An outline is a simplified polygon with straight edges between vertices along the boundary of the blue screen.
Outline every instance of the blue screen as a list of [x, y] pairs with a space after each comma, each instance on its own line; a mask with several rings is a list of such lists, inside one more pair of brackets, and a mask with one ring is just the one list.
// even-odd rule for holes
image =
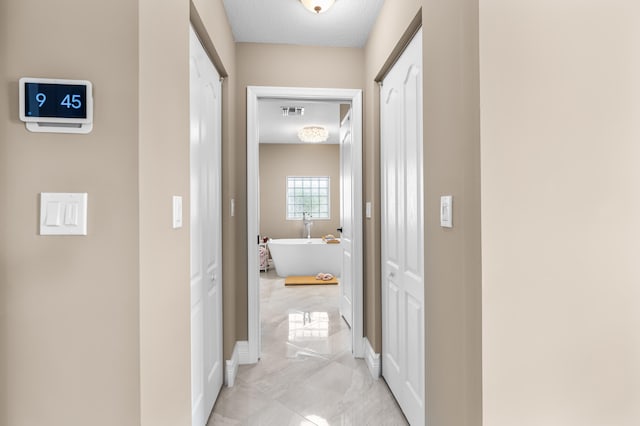
[[49, 83], [33, 83], [25, 82], [25, 116], [30, 117], [74, 118], [87, 118], [86, 99], [86, 85], [53, 84]]

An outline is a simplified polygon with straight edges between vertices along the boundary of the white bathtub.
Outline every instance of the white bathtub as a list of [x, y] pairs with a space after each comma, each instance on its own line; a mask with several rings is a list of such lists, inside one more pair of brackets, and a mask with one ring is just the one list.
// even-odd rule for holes
[[269, 240], [268, 245], [276, 270], [277, 275], [283, 277], [305, 275], [315, 275], [320, 272], [329, 273], [339, 277], [341, 273], [342, 255], [342, 251], [341, 244], [327, 244], [320, 238], [312, 238], [310, 239], [273, 239]]

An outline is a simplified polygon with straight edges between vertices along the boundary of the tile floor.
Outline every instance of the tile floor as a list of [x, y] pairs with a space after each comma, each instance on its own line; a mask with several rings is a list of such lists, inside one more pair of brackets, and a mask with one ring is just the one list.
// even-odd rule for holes
[[222, 389], [207, 425], [294, 425], [319, 426], [404, 425], [408, 424], [383, 379], [373, 379], [364, 361], [352, 358], [350, 346], [350, 330], [339, 314], [338, 307], [339, 287], [334, 285], [284, 287], [284, 279], [277, 277], [273, 270], [261, 273], [261, 307], [263, 342], [261, 361], [257, 364], [240, 366], [235, 387]]

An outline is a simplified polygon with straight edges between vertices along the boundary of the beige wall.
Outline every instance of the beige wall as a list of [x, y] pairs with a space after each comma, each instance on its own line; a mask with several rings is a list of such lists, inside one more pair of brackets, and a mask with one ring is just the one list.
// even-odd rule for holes
[[150, 0], [139, 0], [139, 162], [138, 173], [139, 177], [140, 291], [140, 383], [141, 425], [187, 425], [191, 416], [190, 343], [190, 292], [187, 285], [190, 275], [188, 226], [175, 230], [171, 226], [171, 197], [176, 194], [184, 197], [184, 206], [189, 206], [189, 5], [188, 1], [157, 2]]
[[[183, 195], [184, 217], [189, 218], [189, 22], [190, 18], [210, 56], [222, 75], [235, 73], [235, 46], [221, 0], [188, 2], [183, 0], [160, 3], [147, 0], [140, 0], [140, 8], [140, 213], [141, 373], [142, 425], [186, 425], [191, 423], [190, 348], [189, 225], [175, 231], [170, 227], [171, 195]], [[234, 311], [228, 308], [235, 303], [235, 223], [229, 216], [229, 200], [236, 190], [232, 164], [235, 158], [233, 124], [235, 120], [233, 78], [227, 78], [223, 84], [222, 126], [223, 236], [224, 255], [223, 260], [224, 357], [229, 360], [236, 338]]]
[[[9, 250], [7, 234], [8, 218], [4, 209], [0, 209], [0, 235], [2, 239], [0, 243], [0, 383], [4, 384], [0, 388], [0, 421], [8, 424], [8, 371], [7, 371], [9, 355], [5, 348], [8, 342], [7, 325], [9, 319], [8, 304], [9, 298], [8, 294], [9, 288]], [[2, 1], [0, 5], [0, 57], [3, 62], [0, 66], [2, 81], [0, 85], [0, 99], [9, 99], [9, 86], [6, 82], [8, 77], [5, 66], [7, 57], [8, 27], [6, 20], [8, 13], [8, 2]], [[0, 195], [4, 197], [8, 196], [8, 174], [9, 170], [7, 166], [8, 148], [9, 143], [5, 142], [0, 145]], [[0, 140], [8, 141], [9, 111], [9, 102], [0, 102]]]
[[[70, 0], [63, 3], [31, 0], [3, 0], [0, 16], [2, 55], [0, 163], [3, 204], [0, 236], [1, 258], [1, 315], [2, 339], [0, 349], [3, 358], [0, 411], [0, 424], [10, 426], [47, 425], [138, 425], [140, 418], [139, 318], [138, 203], [138, 4], [127, 0], [100, 2]], [[18, 119], [18, 79], [23, 76], [86, 79], [93, 81], [95, 102], [94, 130], [88, 135], [29, 133]], [[38, 236], [39, 210], [38, 193], [43, 192], [89, 192], [88, 236]]]
[[561, 1], [513, 2], [506, 0], [482, 0], [480, 17], [482, 113], [483, 327], [484, 421], [488, 425], [630, 426], [640, 424], [640, 271], [637, 264], [640, 251], [640, 86], [638, 82], [640, 71], [640, 3], [633, 1]]
[[[437, 1], [432, 0], [406, 1], [385, 2], [366, 47], [365, 146], [365, 199], [374, 201], [374, 217], [366, 222], [365, 282], [368, 290], [366, 296], [367, 334], [377, 350], [381, 349], [380, 333], [379, 268], [379, 153], [378, 90], [373, 80], [394, 52], [406, 29], [420, 10], [423, 27], [423, 64], [425, 215], [425, 299], [427, 423], [441, 425], [480, 425], [482, 420], [481, 353], [480, 173], [479, 100], [477, 2], [471, 0]], [[439, 226], [439, 196], [449, 194], [454, 196], [454, 229], [445, 230]]]
[[[263, 86], [315, 87], [362, 89], [364, 54], [363, 49], [347, 48], [332, 48], [300, 46], [244, 43], [238, 43], [236, 53], [237, 83], [236, 122], [236, 138], [235, 177], [238, 188], [246, 189], [246, 87], [250, 85]], [[236, 285], [238, 290], [236, 303], [237, 339], [247, 340], [247, 276], [246, 253], [247, 247], [246, 224], [246, 192], [238, 192], [236, 200], [236, 219], [240, 225], [237, 234], [237, 243], [240, 250], [237, 257], [240, 270], [236, 278]]]
[[[0, 126], [0, 186], [5, 204], [14, 206], [1, 212], [0, 266], [0, 425], [17, 426], [38, 424], [59, 425], [187, 425], [191, 424], [190, 379], [189, 241], [188, 219], [182, 229], [171, 230], [171, 195], [183, 195], [186, 219], [189, 215], [189, 127], [188, 40], [190, 5], [186, 0], [159, 3], [146, 0], [99, 3], [73, 0], [52, 5], [28, 0], [7, 0], [0, 2], [0, 59], [3, 81], [0, 90]], [[18, 119], [17, 79], [24, 76], [90, 79], [94, 84], [95, 105], [94, 130], [88, 135], [41, 134], [29, 133]], [[38, 193], [42, 191], [89, 192], [88, 237], [42, 237], [38, 235]], [[219, 65], [234, 73], [235, 48], [220, 0], [192, 7], [191, 13], [197, 12]], [[228, 79], [224, 83], [223, 130], [226, 182], [225, 206], [236, 189], [232, 171], [235, 85]], [[225, 306], [235, 303], [232, 266], [225, 270]], [[236, 342], [233, 309], [225, 310], [225, 341]], [[225, 215], [226, 242], [237, 239]]]
[[301, 238], [304, 234], [304, 228], [302, 220], [286, 220], [286, 176], [330, 176], [330, 220], [324, 220], [312, 219], [311, 235], [315, 239], [327, 234], [339, 235], [336, 230], [340, 225], [340, 156], [339, 145], [335, 144], [312, 145], [290, 144], [260, 144], [259, 149], [260, 183], [260, 235], [276, 238]]

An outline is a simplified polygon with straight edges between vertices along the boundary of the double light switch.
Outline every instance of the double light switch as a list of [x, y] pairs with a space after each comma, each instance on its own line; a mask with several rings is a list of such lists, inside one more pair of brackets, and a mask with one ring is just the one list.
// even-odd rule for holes
[[40, 235], [87, 235], [87, 193], [40, 193]]

